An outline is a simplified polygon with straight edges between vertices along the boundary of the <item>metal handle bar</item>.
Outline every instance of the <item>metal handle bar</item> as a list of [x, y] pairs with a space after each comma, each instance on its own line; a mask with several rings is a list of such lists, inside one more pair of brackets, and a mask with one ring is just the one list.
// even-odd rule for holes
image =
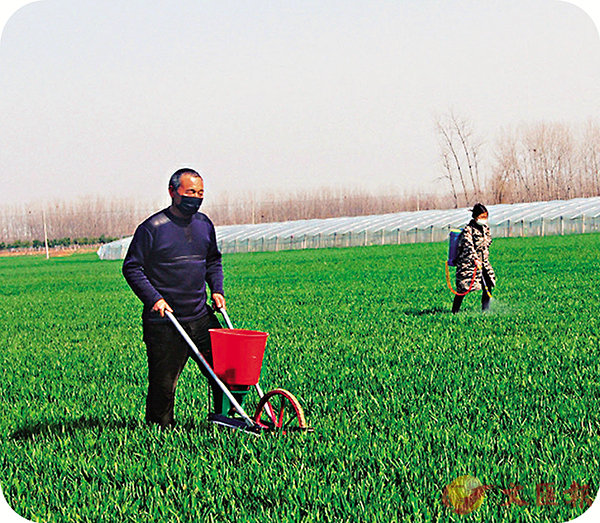
[[165, 309], [165, 313], [169, 319], [174, 325], [207, 370], [210, 375], [222, 390], [236, 410], [242, 417], [249, 428], [257, 425], [246, 413], [230, 391], [218, 377], [187, 333], [172, 313]]
[[229, 329], [234, 329], [234, 328], [230, 319], [227, 313], [225, 308], [218, 308], [218, 310], [223, 316]]

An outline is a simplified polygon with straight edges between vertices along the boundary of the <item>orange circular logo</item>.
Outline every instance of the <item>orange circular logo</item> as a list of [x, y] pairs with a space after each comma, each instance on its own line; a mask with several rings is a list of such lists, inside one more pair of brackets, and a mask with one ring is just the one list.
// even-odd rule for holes
[[445, 487], [443, 494], [443, 501], [446, 506], [453, 508], [454, 512], [460, 515], [465, 515], [470, 513], [479, 508], [482, 504], [485, 497], [485, 492], [486, 488], [476, 477], [469, 475], [464, 475], [457, 478]]

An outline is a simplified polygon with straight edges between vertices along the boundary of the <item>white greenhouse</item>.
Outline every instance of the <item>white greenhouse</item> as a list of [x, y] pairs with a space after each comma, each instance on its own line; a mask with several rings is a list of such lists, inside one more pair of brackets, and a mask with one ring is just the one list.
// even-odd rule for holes
[[[450, 229], [464, 226], [470, 220], [470, 211], [466, 208], [446, 210], [427, 210], [364, 216], [303, 220], [258, 224], [229, 225], [217, 226], [216, 230], [219, 247], [222, 253], [272, 251], [296, 249], [342, 247], [443, 241], [447, 239]], [[492, 205], [488, 206], [491, 232], [493, 237], [537, 236], [595, 232], [600, 232], [600, 197], [558, 201]], [[99, 258], [107, 260], [124, 258], [131, 240], [131, 237], [104, 244], [98, 251]]]

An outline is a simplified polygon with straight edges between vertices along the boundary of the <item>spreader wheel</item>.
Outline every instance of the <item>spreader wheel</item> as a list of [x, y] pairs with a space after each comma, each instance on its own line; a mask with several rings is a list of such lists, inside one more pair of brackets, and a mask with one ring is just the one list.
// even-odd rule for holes
[[260, 400], [255, 412], [254, 420], [269, 430], [280, 431], [284, 434], [289, 431], [306, 430], [310, 430], [307, 426], [303, 410], [295, 396], [283, 389], [277, 388], [266, 393]]

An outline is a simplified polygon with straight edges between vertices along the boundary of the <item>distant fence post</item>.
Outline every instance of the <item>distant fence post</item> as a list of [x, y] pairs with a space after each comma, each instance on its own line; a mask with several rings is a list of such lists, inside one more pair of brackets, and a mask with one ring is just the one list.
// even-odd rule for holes
[[545, 235], [545, 220], [543, 216], [541, 219], [541, 236], [544, 237]]
[[564, 219], [562, 215], [561, 215], [559, 219], [560, 227], [560, 235], [564, 235]]

